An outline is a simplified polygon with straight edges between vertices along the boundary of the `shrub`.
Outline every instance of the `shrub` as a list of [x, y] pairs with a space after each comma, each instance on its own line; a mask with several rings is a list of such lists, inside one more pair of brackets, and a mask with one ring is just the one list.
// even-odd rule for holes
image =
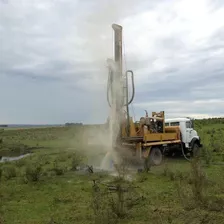
[[190, 188], [186, 187], [186, 184], [182, 181], [184, 180], [180, 180], [175, 183], [175, 184], [177, 191], [177, 193], [181, 203], [185, 210], [191, 210], [195, 208], [196, 206], [195, 202], [192, 200], [192, 196], [190, 190]]
[[39, 164], [44, 165], [50, 164], [49, 160], [50, 160], [49, 156], [45, 154], [40, 154], [42, 155], [38, 155], [37, 160], [39, 163]]
[[148, 176], [144, 173], [139, 173], [138, 176], [137, 180], [139, 183], [143, 183], [144, 182], [147, 180], [148, 180]]
[[175, 176], [178, 180], [182, 180], [185, 179], [185, 174], [182, 172], [178, 170], [178, 172], [177, 170]]
[[204, 206], [207, 204], [205, 192], [205, 189], [208, 183], [209, 183], [207, 178], [202, 168], [201, 164], [200, 157], [196, 157], [191, 160], [191, 169], [189, 177], [187, 179], [187, 183], [186, 180], [185, 175], [181, 174], [182, 175], [177, 175], [179, 180], [176, 185], [179, 198], [183, 206], [186, 210], [194, 209], [198, 206]]
[[33, 165], [28, 165], [25, 170], [25, 180], [32, 182], [36, 182], [39, 181], [40, 177], [42, 173], [42, 166], [41, 168], [40, 164], [37, 164]]
[[137, 204], [143, 199], [138, 193], [135, 189], [135, 185], [133, 183], [126, 180], [128, 173], [127, 167], [128, 165], [126, 161], [122, 161], [121, 164], [116, 164], [116, 169], [118, 176], [116, 177], [105, 186], [105, 183], [100, 187], [99, 183], [94, 180], [93, 183], [93, 197], [92, 206], [94, 213], [95, 223], [100, 224], [112, 224], [119, 223], [119, 220], [125, 218], [128, 214], [128, 210]]
[[66, 162], [64, 161], [68, 160], [69, 156], [68, 154], [64, 154], [59, 156], [58, 156], [57, 160], [61, 162]]
[[167, 162], [164, 162], [164, 166], [162, 175], [164, 176], [168, 176], [170, 172], [170, 170], [168, 166]]
[[205, 145], [202, 149], [202, 157], [204, 160], [207, 166], [210, 166], [213, 158], [212, 159], [212, 154], [211, 150], [209, 150]]
[[26, 163], [24, 159], [20, 159], [16, 161], [15, 162], [15, 163], [17, 167], [21, 167], [25, 165]]
[[10, 165], [11, 166], [7, 166], [3, 168], [3, 176], [8, 180], [14, 177], [16, 177], [16, 171], [15, 167]]
[[71, 170], [75, 171], [76, 169], [77, 171], [77, 166], [81, 164], [80, 163], [82, 160], [81, 156], [75, 153], [72, 157], [71, 164]]
[[56, 175], [63, 175], [64, 173], [64, 169], [60, 168], [59, 169], [58, 162], [56, 161], [54, 161], [53, 167], [52, 171], [54, 171]]
[[169, 171], [168, 174], [171, 181], [174, 181], [176, 177], [175, 178], [175, 173], [173, 171]]
[[206, 180], [204, 172], [202, 171], [199, 158], [196, 158], [192, 160], [191, 165], [191, 171], [192, 189], [193, 196], [195, 200], [195, 201], [199, 201], [201, 202], [203, 198], [203, 188], [205, 185], [205, 180]]

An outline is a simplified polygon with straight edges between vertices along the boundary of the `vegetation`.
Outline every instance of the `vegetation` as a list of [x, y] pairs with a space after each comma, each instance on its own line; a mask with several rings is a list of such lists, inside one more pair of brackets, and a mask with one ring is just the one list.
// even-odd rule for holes
[[84, 124], [80, 123], [65, 123], [65, 126], [82, 126]]
[[224, 216], [224, 119], [195, 120], [195, 129], [200, 133], [203, 145], [202, 156], [189, 162], [181, 158], [167, 158], [163, 165], [158, 167], [152, 167], [148, 173], [138, 173], [127, 168], [131, 165], [124, 161], [121, 165], [117, 166], [118, 176], [113, 176], [106, 173], [92, 171], [91, 166], [87, 170], [85, 164], [94, 165], [99, 164], [105, 154], [104, 146], [87, 145], [87, 131], [104, 131], [102, 126], [69, 125], [64, 127], [53, 127], [26, 129], [6, 129], [0, 133], [0, 157], [28, 154], [29, 155], [19, 160], [0, 163], [0, 223], [12, 224], [21, 223], [26, 224], [61, 223], [65, 224], [76, 223], [102, 223], [107, 224], [111, 223], [132, 224], [136, 223], [140, 224], [147, 223], [163, 224], [174, 223], [180, 224], [189, 223], [223, 223]]

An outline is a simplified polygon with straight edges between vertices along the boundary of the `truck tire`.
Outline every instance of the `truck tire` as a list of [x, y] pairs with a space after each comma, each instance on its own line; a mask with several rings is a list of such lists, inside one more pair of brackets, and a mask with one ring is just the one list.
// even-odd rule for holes
[[161, 164], [163, 159], [163, 155], [160, 148], [158, 147], [153, 147], [151, 150], [150, 154], [149, 155], [149, 160], [151, 165], [157, 166]]

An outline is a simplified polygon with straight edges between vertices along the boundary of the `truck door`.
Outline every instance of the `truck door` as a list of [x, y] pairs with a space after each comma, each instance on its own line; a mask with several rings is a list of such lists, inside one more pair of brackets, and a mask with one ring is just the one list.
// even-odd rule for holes
[[192, 126], [191, 121], [186, 121], [186, 139], [185, 143], [190, 143], [192, 138], [192, 133], [193, 129]]

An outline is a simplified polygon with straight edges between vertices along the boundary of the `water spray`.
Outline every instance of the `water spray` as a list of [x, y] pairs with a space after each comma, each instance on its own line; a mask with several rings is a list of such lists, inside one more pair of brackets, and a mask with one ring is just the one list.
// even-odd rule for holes
[[[123, 121], [124, 115], [124, 110], [126, 110], [126, 120], [127, 118], [126, 127], [126, 131], [128, 138], [130, 135], [130, 125], [129, 118], [130, 120], [129, 110], [129, 106], [132, 102], [134, 98], [135, 93], [134, 80], [134, 76], [133, 71], [127, 70], [123, 76], [122, 44], [122, 26], [113, 23], [112, 27], [114, 31], [114, 60], [110, 59], [107, 60], [108, 67], [109, 73], [108, 72], [107, 94], [107, 98], [108, 104], [110, 108], [109, 125], [109, 130], [111, 145], [111, 150], [110, 154], [114, 154], [117, 148], [121, 147], [121, 140], [122, 136], [121, 129]], [[130, 74], [131, 78], [132, 88], [132, 94], [129, 100], [128, 78]]]

